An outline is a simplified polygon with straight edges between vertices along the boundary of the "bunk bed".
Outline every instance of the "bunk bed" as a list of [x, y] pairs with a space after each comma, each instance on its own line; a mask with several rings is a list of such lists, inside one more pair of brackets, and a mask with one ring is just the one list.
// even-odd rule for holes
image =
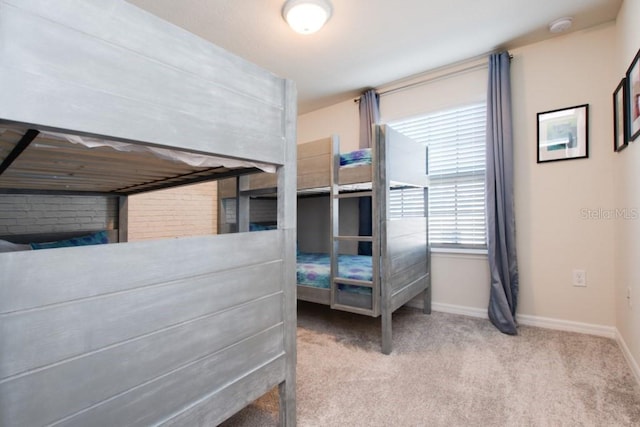
[[[5, 233], [0, 237], [17, 246], [0, 254], [0, 425], [5, 426], [74, 426], [217, 425], [277, 385], [280, 396], [280, 425], [295, 426], [295, 242], [296, 238], [295, 151], [296, 97], [294, 83], [279, 78], [121, 0], [87, 0], [75, 2], [38, 0], [0, 0], [0, 194], [17, 198], [37, 195], [112, 198], [119, 211], [117, 219], [97, 244], [28, 250], [24, 243], [76, 238], [66, 233]], [[277, 178], [278, 211], [275, 229], [263, 232], [126, 242], [126, 207], [129, 194], [232, 176], [246, 176], [266, 170]]]
[[[297, 181], [298, 197], [329, 197], [329, 208], [325, 215], [329, 222], [328, 235], [320, 240], [328, 242], [325, 253], [306, 252], [303, 242], [297, 252], [297, 299], [327, 305], [334, 309], [382, 318], [381, 349], [386, 355], [392, 351], [392, 312], [422, 293], [425, 314], [431, 311], [430, 256], [428, 241], [427, 203], [428, 197], [426, 147], [384, 125], [377, 125], [375, 129], [374, 147], [341, 154], [339, 138], [335, 136], [297, 145]], [[252, 175], [244, 185], [234, 184], [232, 180], [220, 182], [219, 192], [222, 220], [229, 219], [224, 212], [237, 194], [259, 201], [268, 196], [274, 185], [273, 177], [268, 174]], [[371, 197], [372, 214], [372, 231], [370, 236], [359, 236], [356, 230], [340, 230], [341, 214], [340, 204], [363, 197]], [[401, 191], [407, 188], [422, 189], [423, 213], [418, 216], [392, 215], [390, 200], [394, 191]], [[301, 240], [306, 228], [321, 227], [313, 221], [307, 221], [299, 207], [298, 232]], [[371, 254], [359, 255], [356, 248], [358, 242], [371, 242]], [[249, 217], [249, 221], [265, 220], [261, 217]], [[221, 224], [223, 228], [234, 229], [227, 224]]]

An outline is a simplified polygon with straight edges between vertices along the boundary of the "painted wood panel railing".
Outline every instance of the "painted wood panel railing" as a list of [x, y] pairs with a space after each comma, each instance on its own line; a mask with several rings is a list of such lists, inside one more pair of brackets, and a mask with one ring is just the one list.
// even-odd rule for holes
[[[50, 0], [1, 0], [0, 8], [0, 89], [4, 102], [0, 102], [0, 117], [5, 121], [95, 135], [133, 142], [140, 142], [281, 165], [284, 160], [282, 130], [284, 104], [282, 80], [186, 31], [137, 8], [123, 0], [94, 0], [76, 1], [64, 7], [53, 7]], [[155, 123], [150, 127], [140, 127], [140, 122]]]
[[[142, 425], [188, 418], [206, 401], [213, 401], [216, 394], [255, 374], [255, 381], [262, 384], [254, 393], [264, 393], [268, 382], [259, 372], [263, 369], [272, 377], [284, 378], [284, 297], [281, 284], [283, 264], [279, 250], [266, 251], [266, 247], [281, 248], [284, 231], [267, 232], [106, 245], [87, 251], [82, 248], [49, 249], [31, 253], [0, 254], [0, 315], [2, 319], [0, 333], [0, 426], [74, 425]], [[225, 398], [229, 406], [207, 407], [207, 418], [219, 422], [257, 396], [246, 395], [235, 403], [231, 397]], [[237, 245], [243, 245], [245, 254], [230, 261], [227, 251]], [[61, 257], [75, 260], [59, 268]], [[129, 261], [117, 268], [110, 260]], [[157, 262], [168, 259], [167, 253], [173, 254], [173, 263]]]
[[375, 128], [376, 134], [375, 143], [378, 156], [373, 162], [376, 169], [374, 191], [378, 205], [376, 212], [380, 228], [378, 237], [381, 251], [381, 291], [382, 295], [380, 311], [382, 319], [382, 353], [389, 354], [392, 350], [392, 312], [422, 292], [425, 304], [424, 312], [431, 312], [426, 302], [430, 303], [430, 276], [427, 217], [390, 219], [390, 188], [394, 185], [401, 184], [424, 188], [427, 184], [426, 149], [427, 148], [387, 126], [381, 125]]

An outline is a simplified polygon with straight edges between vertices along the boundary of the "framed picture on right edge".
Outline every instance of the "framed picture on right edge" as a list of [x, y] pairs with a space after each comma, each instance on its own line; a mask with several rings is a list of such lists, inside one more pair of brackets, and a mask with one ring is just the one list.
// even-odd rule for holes
[[636, 139], [640, 133], [640, 49], [636, 54], [626, 73], [627, 91], [627, 117], [628, 141], [630, 142]]
[[614, 151], [619, 152], [628, 146], [627, 137], [627, 131], [626, 124], [627, 120], [626, 115], [626, 79], [623, 77], [613, 94], [613, 107], [614, 141]]

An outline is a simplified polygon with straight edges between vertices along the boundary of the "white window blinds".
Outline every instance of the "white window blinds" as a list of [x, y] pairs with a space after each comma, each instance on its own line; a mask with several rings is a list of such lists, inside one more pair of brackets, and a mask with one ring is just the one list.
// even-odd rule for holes
[[412, 138], [428, 146], [429, 192], [429, 229], [430, 243], [435, 246], [448, 247], [467, 247], [471, 248], [486, 247], [485, 194], [485, 177], [486, 103], [478, 103], [410, 119], [397, 121], [389, 125]]
[[425, 208], [424, 203], [424, 188], [410, 188], [394, 188], [390, 190], [389, 212], [390, 218], [424, 217]]

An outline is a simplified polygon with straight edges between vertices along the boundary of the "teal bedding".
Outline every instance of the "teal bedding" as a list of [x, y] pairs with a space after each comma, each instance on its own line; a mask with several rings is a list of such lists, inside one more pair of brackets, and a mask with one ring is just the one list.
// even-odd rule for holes
[[31, 248], [35, 250], [40, 249], [60, 248], [65, 247], [81, 246], [103, 244], [109, 243], [106, 231], [98, 232], [83, 236], [62, 240], [44, 243], [30, 243]]
[[340, 166], [343, 167], [355, 166], [364, 165], [370, 165], [372, 162], [371, 148], [365, 148], [346, 153], [340, 153]]
[[249, 224], [249, 231], [257, 231], [272, 230], [277, 229], [277, 224], [271, 224], [253, 223], [253, 222]]
[[[297, 267], [296, 271], [298, 284], [321, 288], [330, 289], [330, 258], [328, 254], [322, 253], [307, 253], [301, 252], [297, 254]], [[372, 261], [370, 256], [356, 255], [339, 255], [338, 260], [338, 277], [350, 279], [372, 281]], [[367, 287], [351, 285], [339, 285], [339, 289], [350, 292], [369, 295], [371, 294], [371, 288]]]

